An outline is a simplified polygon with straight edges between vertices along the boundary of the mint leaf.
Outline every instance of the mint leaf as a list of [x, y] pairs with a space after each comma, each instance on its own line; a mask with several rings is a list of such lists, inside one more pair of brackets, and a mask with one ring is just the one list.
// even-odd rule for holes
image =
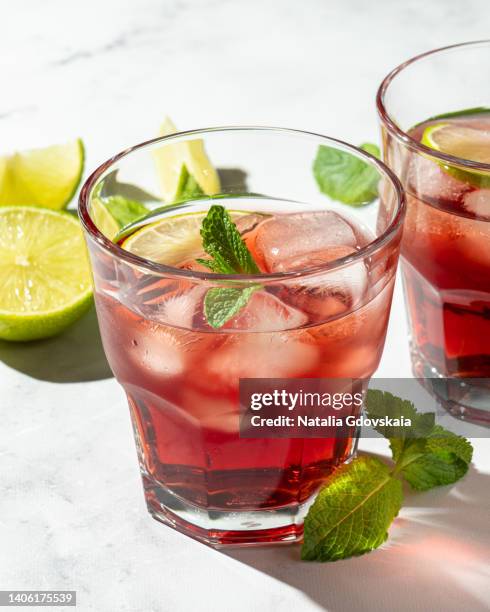
[[365, 407], [369, 417], [376, 420], [385, 417], [410, 419], [411, 427], [401, 428], [388, 424], [378, 424], [375, 429], [389, 439], [395, 464], [392, 469], [373, 457], [360, 457], [333, 473], [311, 507], [305, 520], [302, 558], [306, 560], [330, 561], [364, 553], [377, 547], [385, 541], [388, 527], [397, 515], [402, 503], [402, 486], [399, 476], [405, 479], [413, 489], [422, 490], [455, 482], [466, 473], [472, 458], [472, 446], [468, 440], [434, 424], [435, 413], [418, 413], [412, 402], [379, 390], [369, 390], [366, 396]]
[[397, 464], [396, 471], [402, 474], [405, 479], [413, 489], [421, 491], [430, 489], [437, 486], [452, 484], [466, 474], [472, 458], [472, 446], [468, 440], [449, 431], [436, 424], [426, 438], [413, 440], [407, 443], [397, 439], [390, 440], [390, 445]]
[[258, 267], [230, 216], [224, 207], [220, 205], [212, 205], [202, 223], [201, 233], [204, 249], [215, 261], [216, 268], [221, 268], [220, 272], [226, 274], [255, 274], [260, 272]]
[[412, 424], [410, 428], [384, 427], [376, 427], [376, 430], [389, 440], [393, 458], [396, 464], [394, 472], [403, 476], [414, 490], [427, 490], [436, 486], [446, 485], [455, 482], [465, 474], [472, 457], [472, 447], [469, 441], [435, 424], [435, 413], [418, 413], [412, 402], [379, 390], [369, 390], [366, 396], [365, 405], [369, 418], [377, 418], [388, 415], [394, 418], [405, 417], [411, 420]]
[[401, 427], [389, 425], [375, 425], [374, 428], [385, 437], [390, 439], [395, 438], [399, 439], [421, 437], [426, 435], [431, 432], [434, 426], [435, 418], [435, 413], [418, 413], [411, 401], [402, 399], [390, 393], [379, 390], [368, 389], [365, 400], [365, 409], [370, 419], [380, 419], [387, 417], [400, 420], [403, 418], [410, 421], [410, 426], [405, 427]]
[[220, 328], [230, 319], [240, 311], [248, 302], [253, 292], [261, 287], [257, 285], [242, 289], [232, 288], [214, 288], [207, 291], [204, 302], [204, 310], [205, 316], [209, 324], [214, 328]]
[[[331, 198], [353, 206], [360, 206], [368, 204], [378, 196], [378, 184], [380, 179], [378, 171], [366, 162], [349, 153], [320, 144], [313, 166], [314, 176], [321, 191]], [[379, 149], [376, 145], [370, 143], [363, 143], [360, 148], [377, 157], [381, 156]]]
[[188, 171], [184, 163], [181, 169], [178, 185], [174, 199], [174, 203], [190, 200], [198, 198], [205, 194], [193, 176]]
[[[228, 274], [256, 274], [260, 271], [231, 217], [224, 207], [220, 205], [212, 205], [202, 223], [201, 232], [204, 249], [211, 259], [198, 258], [197, 261], [215, 273]], [[261, 285], [256, 284], [242, 288], [236, 287], [220, 287], [211, 289], [207, 291], [204, 302], [204, 312], [207, 322], [214, 328], [220, 328], [246, 305], [253, 292], [261, 288]]]
[[122, 196], [114, 195], [101, 200], [117, 223], [122, 227], [127, 225], [148, 214], [148, 209], [144, 205], [137, 201], [128, 199]]
[[376, 458], [370, 457], [360, 457], [338, 469], [332, 476], [326, 486], [318, 495], [305, 520], [304, 529], [304, 541], [301, 553], [302, 560], [333, 561], [355, 555], [361, 555], [381, 545], [387, 538], [387, 530], [399, 511], [402, 503], [402, 489], [401, 482], [392, 476], [388, 467]]

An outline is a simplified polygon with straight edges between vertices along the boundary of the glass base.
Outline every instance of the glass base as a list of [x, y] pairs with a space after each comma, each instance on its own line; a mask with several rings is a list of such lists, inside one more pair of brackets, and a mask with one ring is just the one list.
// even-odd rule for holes
[[178, 497], [169, 490], [154, 482], [147, 476], [143, 476], [146, 500], [149, 512], [155, 519], [199, 541], [216, 548], [228, 546], [254, 546], [283, 543], [288, 544], [300, 541], [303, 534], [303, 521], [316, 496], [314, 495], [304, 503], [292, 505], [282, 508], [265, 509], [253, 511], [219, 510], [200, 508]]
[[473, 423], [490, 427], [490, 378], [466, 378], [448, 377], [436, 369], [418, 350], [412, 343], [411, 350], [412, 369], [414, 375], [445, 410], [455, 417]]

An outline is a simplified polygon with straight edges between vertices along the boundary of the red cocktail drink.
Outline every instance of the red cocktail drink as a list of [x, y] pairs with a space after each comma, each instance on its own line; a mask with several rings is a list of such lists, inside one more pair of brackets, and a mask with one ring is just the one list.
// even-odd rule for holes
[[[356, 431], [330, 438], [241, 438], [239, 426], [239, 384], [242, 379], [338, 378], [360, 380], [370, 378], [378, 365], [386, 333], [400, 238], [400, 219], [396, 190], [389, 185], [387, 175], [383, 177], [387, 205], [379, 204], [365, 220], [326, 207], [248, 195], [219, 200], [230, 212], [261, 273], [239, 280], [241, 284], [254, 282], [259, 285], [245, 305], [219, 328], [212, 327], [206, 317], [204, 302], [209, 291], [230, 282], [211, 273], [198, 261], [202, 247], [191, 226], [205, 215], [202, 201], [168, 211], [150, 221], [167, 240], [171, 231], [180, 241], [171, 267], [137, 260], [135, 242], [146, 228], [140, 223], [135, 234], [126, 234], [120, 245], [104, 245], [86, 219], [96, 288], [96, 305], [104, 347], [113, 372], [128, 396], [149, 512], [158, 519], [211, 544], [272, 542], [294, 540], [301, 536], [303, 517], [315, 494], [330, 473], [354, 451]], [[376, 245], [377, 233], [391, 225], [391, 235]]]
[[[435, 378], [430, 386], [455, 415], [488, 421], [490, 360], [490, 111], [482, 106], [489, 99], [478, 77], [490, 58], [490, 44], [474, 43], [436, 51], [412, 60], [389, 75], [380, 89], [378, 101], [382, 121], [385, 159], [401, 179], [407, 195], [407, 212], [402, 249], [402, 271], [411, 332], [411, 345], [414, 373], [422, 379]], [[429, 84], [421, 94], [422, 81]]]

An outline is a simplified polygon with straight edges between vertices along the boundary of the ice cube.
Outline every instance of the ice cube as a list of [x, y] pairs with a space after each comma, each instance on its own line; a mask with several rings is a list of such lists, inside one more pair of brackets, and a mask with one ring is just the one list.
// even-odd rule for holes
[[463, 205], [464, 209], [474, 215], [478, 218], [487, 220], [490, 219], [490, 189], [478, 189], [466, 194], [463, 199]]
[[[367, 292], [368, 284], [368, 272], [364, 261], [359, 261], [334, 270], [324, 272], [285, 282], [284, 287], [283, 299], [308, 315], [311, 320], [318, 322], [337, 316], [360, 305]], [[318, 266], [355, 253], [355, 249], [344, 246], [338, 246], [283, 262], [283, 266], [289, 270]]]
[[186, 414], [192, 418], [195, 425], [222, 432], [231, 433], [235, 432], [238, 433], [239, 425], [238, 401], [233, 402], [232, 400], [221, 397], [217, 394], [210, 395], [199, 391], [189, 386], [185, 386], [182, 391], [181, 402], [182, 409]]
[[261, 377], [266, 378], [286, 378], [313, 375], [318, 364], [319, 356], [319, 349], [312, 340], [311, 335], [306, 332], [272, 333], [252, 333], [234, 334], [219, 348], [211, 353], [203, 365], [203, 371], [202, 380], [207, 377], [221, 388], [237, 389], [241, 378]]
[[273, 295], [264, 291], [259, 291], [253, 293], [247, 305], [234, 317], [225, 324], [224, 328], [229, 329], [250, 330], [255, 332], [276, 331], [298, 328], [307, 323], [308, 319], [307, 315], [293, 307], [289, 306]]
[[135, 362], [135, 367], [142, 367], [156, 377], [169, 377], [181, 375], [186, 370], [186, 356], [183, 339], [173, 330], [157, 324], [146, 323], [145, 325], [141, 325], [139, 329], [133, 333], [131, 350], [130, 354]]
[[165, 297], [158, 305], [156, 310], [153, 314], [152, 318], [156, 318], [161, 322], [173, 326], [188, 329], [192, 328], [194, 316], [200, 312], [202, 308], [202, 299], [207, 289], [200, 287], [194, 287], [190, 290], [171, 294]]
[[317, 211], [319, 212], [297, 213], [279, 215], [263, 222], [257, 229], [255, 241], [255, 250], [264, 261], [269, 272], [284, 271], [286, 261], [295, 261], [302, 256], [321, 252], [332, 247], [341, 246], [356, 248], [358, 241], [355, 232], [349, 223], [334, 211]]
[[419, 154], [412, 154], [409, 161], [407, 181], [410, 187], [410, 191], [422, 199], [428, 199], [446, 205], [456, 205], [461, 203], [464, 194], [472, 190], [470, 185], [451, 176], [447, 171], [443, 170], [439, 164]]

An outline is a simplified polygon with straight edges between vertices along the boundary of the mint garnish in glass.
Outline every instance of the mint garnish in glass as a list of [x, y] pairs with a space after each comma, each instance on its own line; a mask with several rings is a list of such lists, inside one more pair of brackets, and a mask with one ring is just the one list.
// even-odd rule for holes
[[[203, 221], [200, 232], [205, 252], [209, 255], [210, 259], [198, 258], [197, 261], [215, 273], [224, 274], [256, 274], [260, 271], [231, 217], [224, 207], [220, 205], [212, 205]], [[215, 328], [220, 328], [246, 305], [251, 296], [261, 285], [255, 284], [242, 287], [218, 287], [207, 290], [204, 302], [204, 313], [209, 325]]]

